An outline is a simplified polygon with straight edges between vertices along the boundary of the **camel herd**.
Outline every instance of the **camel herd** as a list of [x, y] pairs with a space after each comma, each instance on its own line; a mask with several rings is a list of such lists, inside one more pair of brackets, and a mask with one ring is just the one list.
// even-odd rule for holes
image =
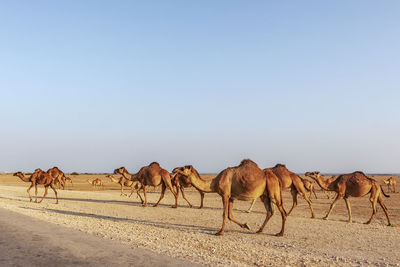
[[[248, 211], [250, 212], [256, 200], [261, 199], [266, 211], [266, 218], [257, 233], [261, 233], [274, 213], [273, 204], [277, 206], [282, 218], [282, 224], [281, 229], [277, 236], [282, 236], [284, 232], [286, 219], [297, 205], [297, 196], [301, 194], [307, 202], [311, 212], [311, 218], [315, 218], [311, 198], [313, 193], [316, 199], [313, 182], [303, 178], [287, 169], [285, 165], [279, 164], [271, 168], [260, 169], [257, 164], [249, 159], [245, 159], [238, 166], [225, 168], [214, 178], [206, 181], [193, 166], [189, 165], [174, 168], [171, 174], [156, 162], [143, 167], [135, 174], [130, 174], [124, 166], [114, 170], [113, 174], [122, 175], [119, 179], [111, 175], [106, 175], [111, 181], [120, 185], [121, 196], [126, 195], [123, 190], [125, 186], [131, 189], [129, 197], [135, 192], [140, 198], [143, 206], [147, 207], [147, 188], [151, 186], [155, 187], [161, 185], [161, 193], [159, 199], [152, 207], [156, 207], [164, 197], [167, 187], [175, 197], [175, 203], [172, 207], [177, 209], [178, 205], [179, 190], [190, 207], [193, 205], [185, 198], [184, 188], [194, 187], [200, 193], [201, 201], [199, 208], [203, 208], [204, 193], [216, 193], [221, 196], [223, 205], [223, 219], [221, 228], [215, 235], [224, 235], [226, 220], [228, 219], [243, 228], [249, 229], [248, 225], [239, 222], [233, 215], [233, 204], [235, 200], [253, 201]], [[372, 205], [372, 214], [366, 224], [370, 224], [377, 211], [377, 202], [381, 206], [386, 216], [388, 225], [391, 225], [387, 209], [383, 201], [382, 195], [389, 197], [383, 190], [381, 185], [374, 179], [368, 177], [363, 173], [358, 171], [353, 173], [334, 176], [326, 179], [318, 172], [306, 172], [305, 176], [311, 178], [326, 192], [334, 192], [336, 196], [324, 218], [326, 221], [337, 203], [341, 198], [345, 201], [349, 217], [348, 221], [352, 223], [352, 218], [349, 197], [360, 197], [370, 194], [369, 199]], [[21, 172], [13, 173], [23, 181], [32, 183], [27, 191], [31, 202], [30, 188], [35, 187], [35, 202], [37, 202], [37, 186], [42, 184], [45, 188], [45, 192], [39, 203], [46, 197], [49, 186], [54, 191], [57, 205], [58, 201], [56, 187], [64, 189], [67, 182], [73, 181], [55, 166], [46, 172], [38, 168], [29, 177], [25, 177]], [[292, 196], [292, 206], [287, 214], [283, 206], [282, 191], [289, 188]], [[395, 192], [396, 179], [392, 177], [384, 181], [388, 188]], [[103, 187], [103, 181], [98, 178], [93, 180], [86, 180], [94, 187]], [[144, 197], [143, 199], [139, 191], [143, 191]]]

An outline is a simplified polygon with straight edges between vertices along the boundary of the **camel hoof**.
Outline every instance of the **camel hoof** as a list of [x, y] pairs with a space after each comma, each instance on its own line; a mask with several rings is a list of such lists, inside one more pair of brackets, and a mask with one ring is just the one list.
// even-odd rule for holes
[[215, 234], [216, 236], [220, 236], [224, 235], [224, 231], [220, 231]]
[[328, 217], [323, 217], [323, 220], [328, 220]]
[[246, 222], [242, 227], [243, 228], [245, 228], [249, 230], [251, 229], [249, 227]]
[[203, 208], [203, 206], [201, 206], [197, 209], [199, 209]]
[[262, 233], [262, 231], [264, 230], [260, 229], [255, 233], [258, 234]]
[[173, 206], [170, 207], [172, 208], [177, 208], [177, 206], [175, 205]]
[[371, 223], [371, 221], [368, 221], [363, 224], [367, 224], [367, 225]]
[[278, 233], [274, 236], [281, 237], [283, 236], [283, 232], [279, 232], [281, 233]]
[[314, 219], [315, 217], [316, 216], [312, 215], [311, 218]]
[[147, 207], [147, 204], [143, 204], [142, 207]]

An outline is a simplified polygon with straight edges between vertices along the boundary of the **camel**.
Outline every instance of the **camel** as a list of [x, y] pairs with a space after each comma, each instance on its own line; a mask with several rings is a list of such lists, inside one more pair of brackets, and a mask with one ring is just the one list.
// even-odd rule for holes
[[[304, 179], [300, 177], [304, 185], [304, 188], [308, 191], [310, 192], [309, 197], [311, 200], [312, 192], [317, 200], [317, 196], [314, 189], [314, 183], [306, 179]], [[256, 200], [256, 199], [252, 201], [251, 205], [247, 211], [248, 213], [252, 213], [251, 212], [255, 204]]]
[[111, 180], [111, 181], [120, 185], [121, 187], [121, 192], [120, 196], [126, 196], [128, 195], [123, 192], [123, 187], [125, 186], [131, 188], [131, 193], [129, 196], [130, 198], [133, 193], [135, 189], [137, 194], [140, 198], [143, 205], [144, 201], [140, 194], [139, 195], [139, 191], [142, 187], [141, 183], [138, 181], [134, 181], [126, 179], [124, 176], [123, 176], [118, 179], [113, 177], [115, 176], [111, 175], [107, 175], [105, 176]]
[[[170, 175], [168, 171], [160, 167], [159, 163], [153, 162], [147, 166], [142, 167], [139, 172], [133, 175], [129, 174], [129, 173], [124, 166], [114, 170], [114, 174], [119, 174], [123, 175], [126, 179], [131, 180], [135, 180], [139, 181], [142, 185], [143, 190], [145, 199], [143, 205], [145, 207], [147, 207], [147, 194], [146, 190], [147, 186], [157, 186], [161, 184], [162, 186], [161, 194], [158, 202], [153, 205], [153, 207], [157, 207], [160, 202], [163, 199], [167, 186], [173, 194], [176, 200], [177, 198], [177, 194], [174, 190], [172, 186], [171, 179]], [[174, 205], [173, 208], [177, 208]]]
[[[173, 174], [171, 181], [174, 187], [175, 185], [177, 195], [175, 204], [176, 208], [178, 204], [177, 202], [179, 195], [179, 191], [181, 191], [183, 197], [189, 205], [191, 209], [192, 205], [185, 196], [184, 192], [184, 188], [190, 188], [192, 185], [188, 177], [178, 173], [177, 174], [175, 169], [171, 172], [175, 173]], [[201, 191], [196, 188], [196, 190], [200, 193], [201, 201], [199, 208], [200, 210], [203, 206], [204, 196], [204, 192]], [[180, 170], [183, 171], [183, 167], [180, 168]]]
[[58, 181], [54, 184], [60, 186], [61, 184], [62, 189], [64, 189], [65, 183], [65, 174], [57, 167], [52, 167], [54, 168], [50, 168], [47, 172], [49, 174], [53, 177], [54, 180], [56, 180]]
[[15, 176], [19, 177], [22, 181], [31, 183], [30, 187], [27, 190], [30, 200], [30, 202], [32, 202], [32, 198], [30, 194], [31, 187], [35, 187], [35, 203], [37, 203], [37, 185], [39, 184], [44, 185], [45, 189], [44, 195], [43, 196], [39, 202], [40, 204], [48, 193], [48, 188], [51, 187], [55, 194], [56, 198], [56, 204], [58, 204], [58, 197], [57, 192], [53, 184], [53, 179], [48, 173], [43, 171], [39, 169], [37, 169], [29, 178], [24, 176], [22, 172], [17, 172], [12, 175]]
[[97, 178], [93, 180], [89, 180], [88, 178], [87, 182], [93, 186], [95, 188], [96, 186], [103, 187], [103, 183], [101, 179]]
[[222, 197], [223, 207], [223, 220], [221, 229], [215, 235], [223, 235], [225, 231], [225, 226], [227, 218], [237, 224], [242, 228], [250, 229], [247, 224], [242, 224], [233, 217], [233, 203], [235, 199], [242, 200], [253, 200], [261, 197], [267, 212], [265, 221], [257, 233], [261, 233], [268, 221], [274, 213], [271, 202], [274, 202], [278, 207], [282, 216], [282, 229], [276, 236], [283, 236], [286, 218], [286, 213], [283, 207], [279, 180], [271, 170], [261, 170], [252, 160], [246, 159], [241, 162], [239, 166], [227, 168], [218, 174], [215, 178], [207, 181], [203, 180], [195, 168], [190, 165], [185, 166], [182, 171], [180, 168], [174, 168], [175, 172], [187, 176], [194, 187], [203, 192], [208, 193], [217, 193]]
[[[396, 193], [395, 189], [396, 181], [393, 177], [391, 177], [386, 180], [384, 180], [384, 183], [387, 184], [388, 188], [388, 192], [393, 191], [391, 192]], [[393, 187], [393, 189], [390, 188]]]
[[65, 187], [67, 183], [67, 182], [71, 183], [72, 187], [73, 185], [73, 183], [71, 178], [69, 177], [65, 177], [64, 183], [65, 181]]
[[328, 220], [329, 216], [337, 202], [342, 198], [344, 199], [348, 211], [349, 217], [348, 223], [352, 223], [352, 217], [350, 203], [348, 197], [361, 197], [370, 193], [369, 199], [372, 204], [372, 214], [370, 218], [365, 224], [370, 224], [377, 211], [376, 207], [378, 201], [386, 216], [389, 226], [391, 225], [387, 209], [383, 201], [381, 193], [386, 197], [390, 197], [383, 192], [381, 185], [375, 180], [366, 176], [364, 173], [358, 171], [349, 174], [345, 174], [326, 180], [324, 180], [320, 172], [307, 172], [305, 175], [315, 180], [322, 189], [329, 191], [335, 191], [337, 195], [324, 219]]
[[281, 184], [282, 190], [284, 190], [290, 187], [291, 189], [291, 193], [293, 201], [292, 207], [287, 214], [288, 217], [292, 211], [297, 205], [297, 194], [301, 194], [308, 203], [312, 214], [311, 218], [315, 218], [314, 212], [311, 201], [309, 197], [306, 193], [306, 189], [303, 182], [301, 177], [294, 173], [288, 170], [285, 165], [281, 164], [277, 164], [275, 167], [271, 168], [274, 173], [279, 179]]

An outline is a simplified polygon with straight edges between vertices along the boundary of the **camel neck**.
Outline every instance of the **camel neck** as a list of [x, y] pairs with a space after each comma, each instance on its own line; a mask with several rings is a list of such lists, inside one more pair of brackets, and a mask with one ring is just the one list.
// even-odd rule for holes
[[25, 177], [23, 174], [21, 174], [16, 177], [20, 178], [22, 181], [26, 182], [30, 182], [30, 178]]
[[111, 175], [108, 177], [110, 178], [112, 182], [117, 183], [119, 183], [119, 180], [115, 178]]
[[323, 175], [319, 176], [318, 177], [316, 180], [316, 181], [321, 188], [327, 191], [331, 191], [330, 190], [329, 186], [331, 184], [326, 180], [323, 179], [322, 176]]
[[194, 187], [199, 190], [203, 192], [208, 193], [216, 192], [215, 188], [214, 187], [216, 178], [214, 178], [211, 180], [206, 181], [204, 180], [199, 176], [197, 178], [197, 175], [191, 174], [190, 177], [191, 182]]

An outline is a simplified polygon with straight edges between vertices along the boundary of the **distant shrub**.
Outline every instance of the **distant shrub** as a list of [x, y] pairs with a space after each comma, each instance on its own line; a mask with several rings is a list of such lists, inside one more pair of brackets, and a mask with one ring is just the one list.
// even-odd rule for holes
[[73, 172], [69, 175], [79, 175], [79, 173], [75, 172]]

